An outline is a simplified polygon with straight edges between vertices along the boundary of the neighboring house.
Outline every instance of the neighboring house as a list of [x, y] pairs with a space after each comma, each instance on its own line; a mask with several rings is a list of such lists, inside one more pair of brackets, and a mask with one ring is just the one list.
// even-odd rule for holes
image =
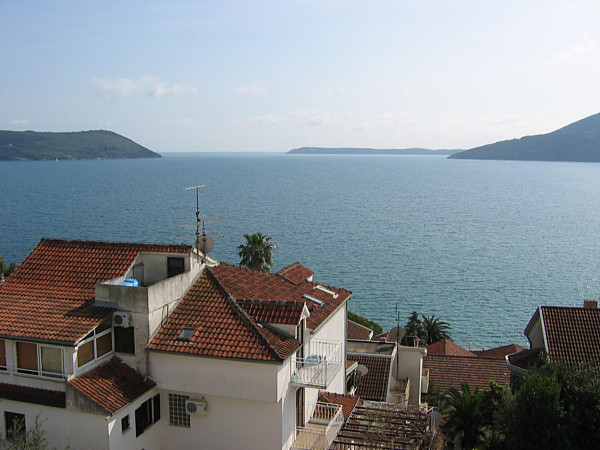
[[539, 306], [533, 315], [524, 331], [525, 335], [529, 341], [530, 348], [508, 355], [506, 361], [511, 373], [511, 383], [518, 389], [529, 367], [537, 362], [544, 352], [551, 362], [563, 363], [570, 367], [574, 367], [580, 364], [600, 361], [600, 311], [595, 300], [584, 300], [584, 307]]
[[373, 330], [355, 322], [349, 319], [348, 318], [347, 325], [348, 335], [348, 339], [357, 340], [370, 340], [373, 335]]
[[[306, 448], [317, 442], [329, 445], [343, 423], [342, 402], [317, 403], [321, 390], [344, 396], [346, 389], [346, 306], [351, 292], [313, 282], [313, 272], [296, 262], [275, 274], [262, 273], [216, 262], [204, 264], [192, 247], [184, 246], [56, 240], [43, 239], [0, 288], [0, 412], [0, 433], [17, 420], [23, 420], [28, 429], [39, 415], [50, 445], [100, 449], [242, 448], [273, 449]], [[310, 428], [316, 416], [321, 428]]]
[[467, 383], [471, 389], [488, 389], [491, 380], [505, 386], [510, 380], [510, 374], [506, 367], [505, 360], [503, 354], [507, 349], [513, 348], [512, 345], [486, 350], [484, 354], [497, 356], [480, 356], [473, 352], [468, 350], [449, 340], [442, 340], [427, 346], [427, 355], [424, 359], [423, 366], [428, 372], [430, 384], [430, 392], [444, 392], [452, 388], [460, 389], [462, 383]]

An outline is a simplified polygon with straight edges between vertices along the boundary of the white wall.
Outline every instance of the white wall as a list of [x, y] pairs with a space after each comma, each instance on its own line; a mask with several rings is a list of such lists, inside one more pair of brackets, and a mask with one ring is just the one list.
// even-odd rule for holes
[[150, 352], [150, 360], [149, 375], [161, 389], [172, 391], [180, 391], [250, 400], [270, 402], [276, 403], [278, 399], [278, 374], [282, 365], [277, 363], [260, 363], [194, 356], [183, 354], [171, 354], [159, 352]]
[[542, 326], [540, 318], [540, 309], [538, 308], [534, 314], [528, 326], [527, 335], [526, 335], [530, 343], [531, 348], [545, 348], [545, 343]]
[[[163, 424], [168, 421], [168, 398], [166, 394], [161, 393], [161, 417], [159, 421], [147, 427], [140, 436], [136, 438], [135, 410], [143, 403], [154, 396], [159, 393], [155, 388], [129, 405], [119, 411], [107, 419], [107, 425], [110, 448], [112, 450], [123, 450], [128, 449], [135, 450], [139, 449], [152, 450], [168, 449], [168, 446], [161, 446], [161, 429]], [[129, 414], [130, 427], [126, 432], [122, 431], [121, 419]]]
[[413, 347], [399, 346], [397, 354], [398, 361], [393, 365], [398, 366], [393, 368], [392, 372], [397, 374], [397, 378], [409, 378], [410, 382], [409, 393], [409, 401], [418, 405], [421, 401], [422, 371], [422, 362], [423, 358], [426, 354], [426, 349], [417, 347]]

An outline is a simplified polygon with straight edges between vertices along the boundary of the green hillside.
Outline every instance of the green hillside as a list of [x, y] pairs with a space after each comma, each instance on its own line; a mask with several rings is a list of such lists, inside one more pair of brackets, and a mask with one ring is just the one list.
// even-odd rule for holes
[[102, 130], [75, 132], [58, 132], [60, 133], [27, 131], [21, 132], [0, 130], [0, 161], [23, 160], [105, 159], [128, 158], [160, 158], [161, 156], [127, 138], [113, 132]]
[[451, 155], [449, 158], [456, 159], [520, 160], [543, 161], [600, 162], [600, 112], [550, 133], [523, 137], [519, 139], [508, 140], [482, 146]]

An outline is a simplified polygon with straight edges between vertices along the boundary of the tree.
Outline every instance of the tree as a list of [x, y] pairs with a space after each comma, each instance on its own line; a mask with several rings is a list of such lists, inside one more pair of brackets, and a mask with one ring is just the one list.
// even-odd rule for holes
[[270, 237], [257, 232], [257, 233], [251, 235], [245, 234], [246, 243], [238, 246], [238, 253], [241, 258], [240, 265], [250, 268], [258, 270], [262, 272], [269, 272], [269, 267], [273, 267], [272, 256], [272, 250], [276, 249], [276, 246], [270, 243]]
[[9, 266], [0, 254], [0, 274], [3, 274], [4, 276], [8, 276], [17, 268], [17, 264], [15, 262], [11, 262]]
[[462, 383], [460, 392], [457, 388], [451, 388], [445, 396], [443, 402], [445, 410], [450, 414], [443, 428], [444, 433], [460, 448], [473, 449], [479, 444], [483, 434], [484, 417], [483, 412], [483, 405], [484, 397], [482, 392], [476, 389], [472, 394], [467, 383]]
[[442, 321], [438, 318], [433, 315], [430, 317], [423, 315], [423, 319], [422, 324], [425, 331], [425, 336], [426, 345], [429, 345], [444, 339], [452, 340], [448, 330], [452, 329], [448, 322]]
[[378, 335], [383, 333], [383, 329], [379, 324], [372, 321], [364, 317], [348, 311], [348, 319], [353, 321], [370, 329], [374, 331], [374, 335]]
[[405, 336], [403, 339], [403, 345], [414, 345], [415, 338], [425, 341], [426, 337], [425, 330], [423, 326], [423, 323], [419, 317], [419, 314], [414, 310], [409, 317], [407, 322], [405, 326]]
[[[35, 426], [25, 431], [23, 422], [16, 420], [11, 429], [7, 430], [7, 440], [0, 436], [0, 450], [50, 450], [46, 437], [46, 433], [42, 428], [39, 420], [39, 416], [36, 416], [35, 421]], [[55, 450], [56, 446], [51, 448]]]

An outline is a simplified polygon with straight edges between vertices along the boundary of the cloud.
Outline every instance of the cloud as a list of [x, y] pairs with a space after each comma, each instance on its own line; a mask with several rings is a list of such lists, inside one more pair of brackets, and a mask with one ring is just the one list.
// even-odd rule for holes
[[145, 95], [151, 97], [161, 97], [169, 95], [196, 94], [197, 89], [176, 84], [170, 85], [153, 76], [144, 75], [137, 79], [127, 78], [108, 79], [110, 78], [93, 78], [92, 83], [99, 94], [117, 97], [128, 97], [140, 95]]
[[235, 94], [242, 96], [259, 96], [265, 94], [267, 90], [261, 86], [255, 83], [256, 84], [248, 84], [240, 87], [235, 90]]
[[280, 122], [284, 120], [284, 118], [280, 116], [278, 116], [274, 114], [269, 113], [264, 115], [256, 116], [253, 118], [254, 122], [259, 124], [268, 125], [274, 124]]
[[600, 37], [593, 38], [586, 34], [585, 40], [577, 44], [573, 45], [568, 49], [557, 54], [556, 53], [555, 59], [559, 61], [564, 61], [587, 56], [595, 54], [600, 50]]
[[11, 120], [8, 122], [12, 125], [16, 125], [16, 126], [28, 124], [29, 122], [29, 120], [23, 119], [19, 120]]
[[330, 123], [332, 119], [330, 114], [319, 110], [300, 110], [291, 113], [291, 116], [296, 118], [300, 120], [302, 124], [309, 126], [319, 126], [326, 125]]

